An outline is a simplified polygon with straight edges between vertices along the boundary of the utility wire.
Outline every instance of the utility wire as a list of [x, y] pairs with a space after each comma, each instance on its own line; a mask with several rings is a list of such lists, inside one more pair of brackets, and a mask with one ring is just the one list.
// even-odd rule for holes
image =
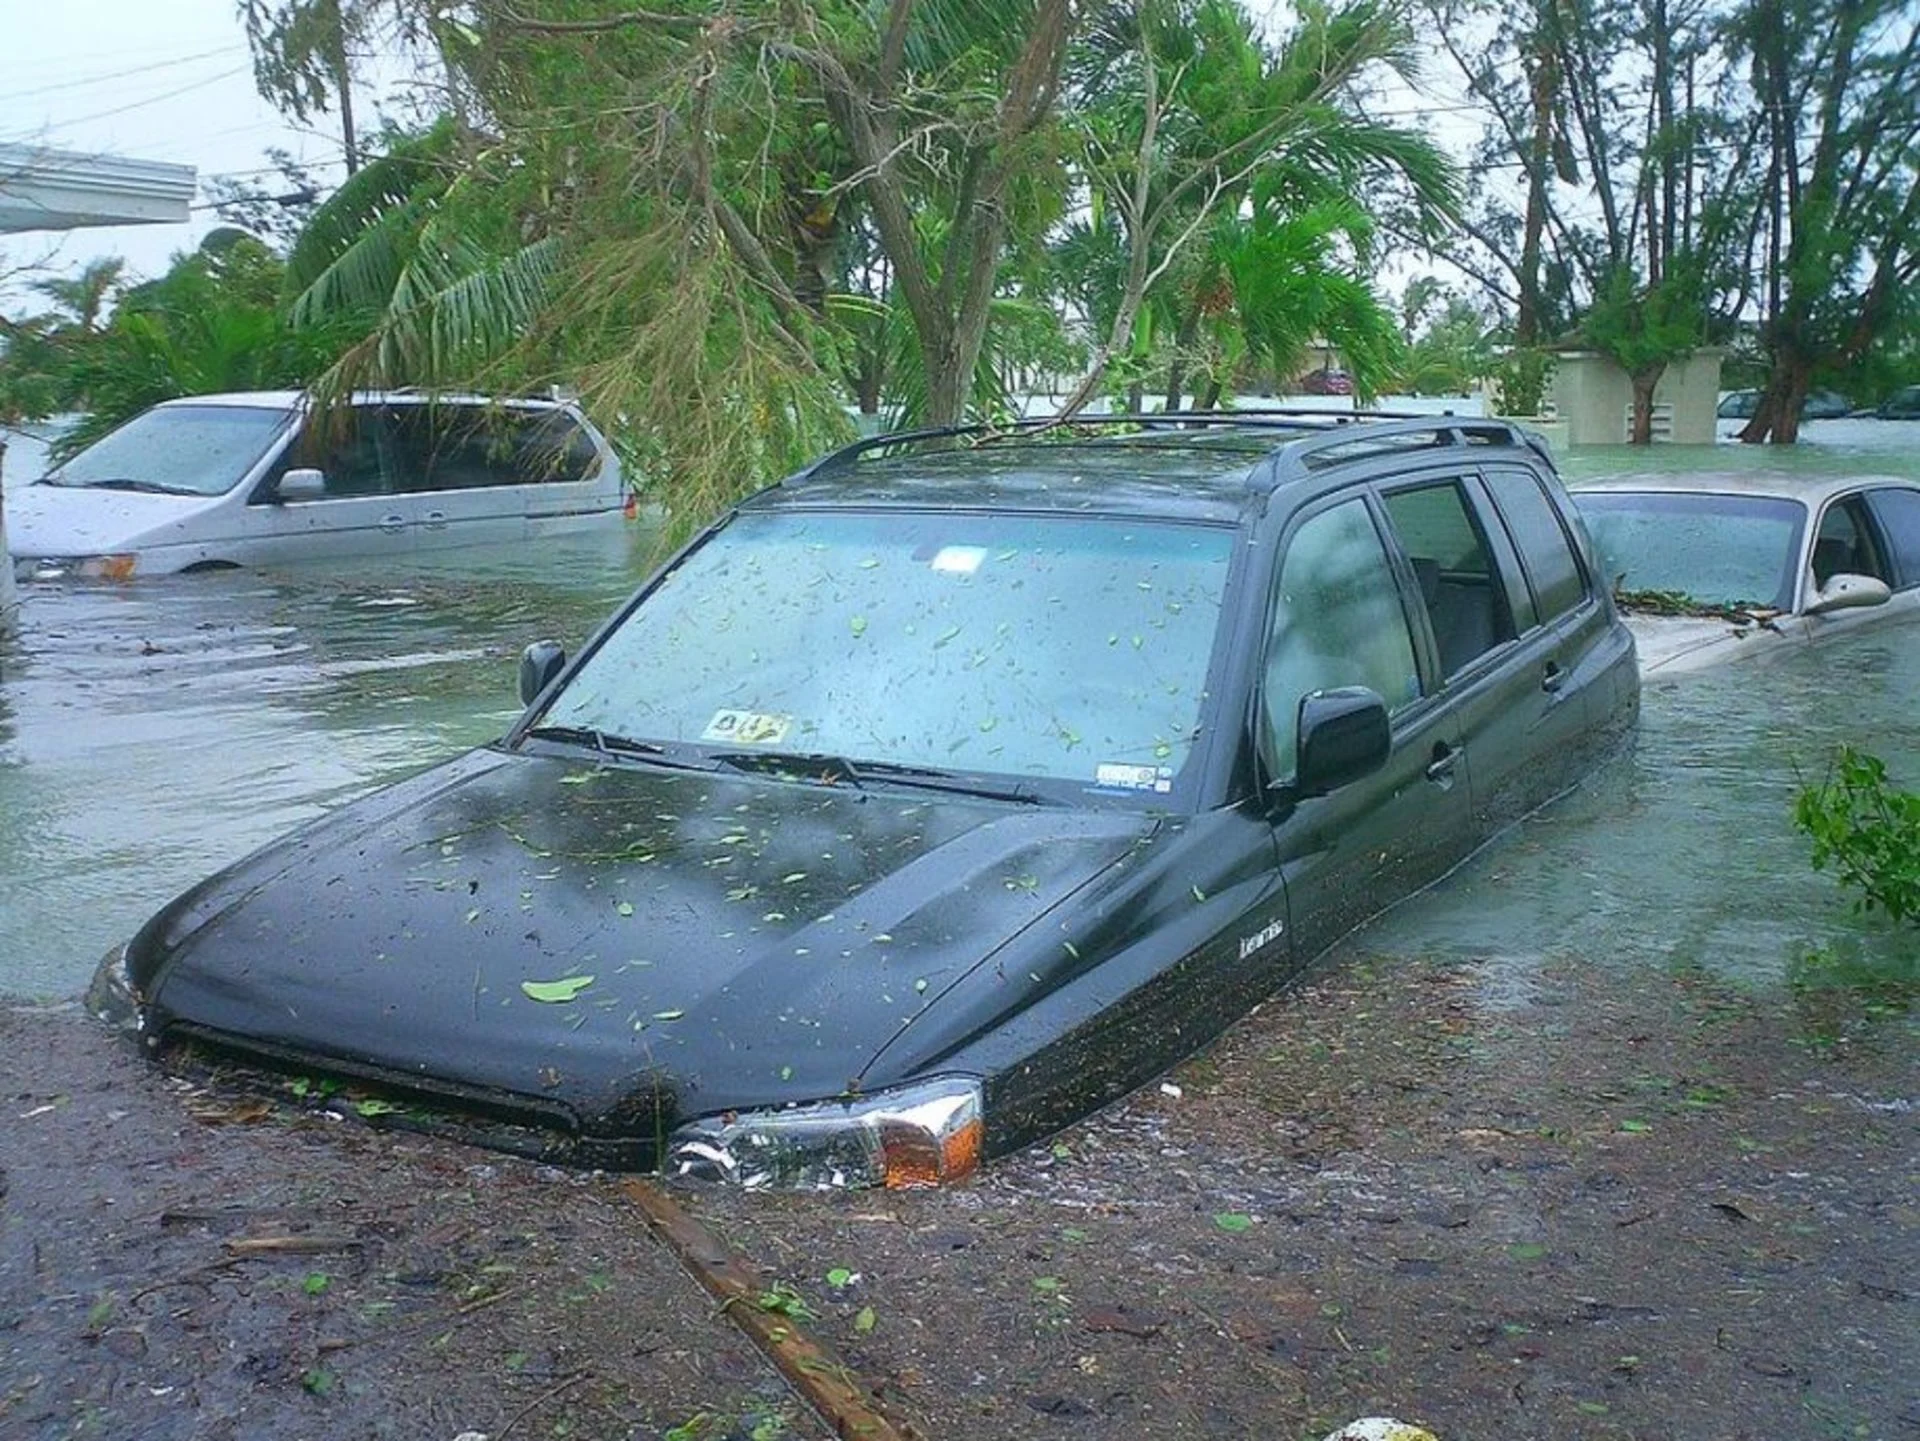
[[138, 75], [195, 63], [212, 58], [233, 53], [237, 47], [230, 44], [194, 54], [43, 85], [15, 91], [0, 92], [0, 102], [8, 102], [40, 95], [81, 88]]
[[119, 115], [165, 101], [220, 82], [242, 73], [249, 67], [237, 66], [229, 69], [162, 93], [90, 114], [68, 118], [16, 133], [22, 136], [36, 134], [44, 130], [49, 132]]

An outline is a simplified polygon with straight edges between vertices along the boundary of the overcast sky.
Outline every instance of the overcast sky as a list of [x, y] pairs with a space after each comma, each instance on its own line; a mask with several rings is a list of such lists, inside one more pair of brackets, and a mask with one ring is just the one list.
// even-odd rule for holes
[[[319, 179], [336, 182], [342, 173], [338, 133], [297, 130], [257, 95], [236, 0], [0, 0], [0, 141], [192, 165], [204, 183], [211, 175], [271, 176], [264, 150], [277, 145], [313, 166]], [[218, 217], [202, 209], [188, 225], [114, 227], [55, 235], [16, 235], [0, 240], [6, 258], [14, 265], [55, 250], [55, 268], [69, 269], [99, 254], [124, 254], [133, 269], [148, 277], [164, 270], [173, 251], [191, 248]]]

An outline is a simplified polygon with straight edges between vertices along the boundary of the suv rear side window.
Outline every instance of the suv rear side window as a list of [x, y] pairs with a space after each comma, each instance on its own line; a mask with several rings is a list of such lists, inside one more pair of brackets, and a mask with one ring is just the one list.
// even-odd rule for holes
[[1359, 685], [1375, 690], [1392, 711], [1419, 697], [1420, 687], [1406, 615], [1387, 551], [1364, 498], [1339, 503], [1304, 522], [1293, 536], [1281, 564], [1263, 680], [1270, 754], [1283, 780], [1291, 776], [1296, 755], [1299, 702], [1316, 690]]
[[1540, 621], [1549, 622], [1578, 605], [1586, 594], [1585, 578], [1558, 510], [1532, 473], [1517, 469], [1489, 469], [1484, 476], [1529, 578]]
[[1448, 481], [1390, 492], [1383, 500], [1389, 519], [1416, 576], [1434, 636], [1443, 676], [1451, 677], [1488, 652], [1516, 636], [1506, 595], [1475, 517], [1458, 482]]
[[1920, 585], [1920, 490], [1886, 487], [1867, 491], [1868, 504], [1886, 539], [1892, 555], [1897, 587], [1903, 589]]

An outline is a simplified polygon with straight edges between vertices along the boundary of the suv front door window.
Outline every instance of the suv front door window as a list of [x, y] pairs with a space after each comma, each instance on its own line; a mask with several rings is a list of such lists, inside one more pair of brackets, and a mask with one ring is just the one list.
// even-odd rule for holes
[[[1307, 961], [1389, 898], [1407, 894], [1440, 876], [1469, 849], [1469, 799], [1456, 722], [1448, 705], [1425, 704], [1405, 601], [1391, 555], [1368, 500], [1355, 495], [1301, 522], [1284, 549], [1274, 588], [1262, 677], [1263, 753], [1290, 910], [1295, 919], [1294, 958]], [[1287, 803], [1285, 786], [1295, 772], [1300, 702], [1313, 691], [1358, 685], [1380, 693], [1393, 719], [1393, 748], [1383, 768], [1323, 796]]]
[[1364, 499], [1356, 498], [1319, 513], [1299, 527], [1282, 562], [1264, 668], [1268, 746], [1277, 780], [1293, 775], [1299, 702], [1314, 691], [1357, 685], [1375, 690], [1393, 711], [1419, 697], [1420, 683], [1405, 612], [1388, 554]]

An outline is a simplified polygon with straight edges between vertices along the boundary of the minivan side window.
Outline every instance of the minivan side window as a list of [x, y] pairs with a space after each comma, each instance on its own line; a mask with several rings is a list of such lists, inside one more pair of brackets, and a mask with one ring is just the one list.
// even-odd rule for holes
[[374, 407], [357, 406], [333, 411], [316, 411], [308, 415], [301, 435], [289, 451], [283, 468], [308, 467], [320, 469], [325, 477], [325, 494], [330, 498], [357, 498], [381, 496], [390, 493], [390, 477], [384, 454], [379, 413]]
[[1390, 491], [1383, 501], [1389, 520], [1418, 580], [1444, 677], [1451, 677], [1488, 652], [1515, 638], [1515, 627], [1504, 588], [1476, 518], [1457, 480]]
[[1920, 585], [1920, 490], [1890, 487], [1872, 489], [1866, 493], [1869, 506], [1892, 552], [1897, 588], [1906, 589]]
[[1535, 477], [1529, 470], [1489, 468], [1484, 477], [1527, 573], [1540, 620], [1546, 624], [1578, 605], [1586, 594], [1586, 581], [1559, 512]]
[[407, 491], [443, 491], [587, 479], [598, 460], [597, 450], [581, 428], [565, 412], [485, 409], [472, 406], [397, 405], [387, 412], [399, 487]]
[[1306, 520], [1293, 535], [1280, 566], [1263, 675], [1264, 709], [1271, 757], [1283, 780], [1291, 777], [1296, 757], [1299, 703], [1316, 690], [1359, 685], [1374, 689], [1393, 711], [1418, 698], [1420, 685], [1407, 618], [1385, 543], [1363, 497], [1340, 503]]

